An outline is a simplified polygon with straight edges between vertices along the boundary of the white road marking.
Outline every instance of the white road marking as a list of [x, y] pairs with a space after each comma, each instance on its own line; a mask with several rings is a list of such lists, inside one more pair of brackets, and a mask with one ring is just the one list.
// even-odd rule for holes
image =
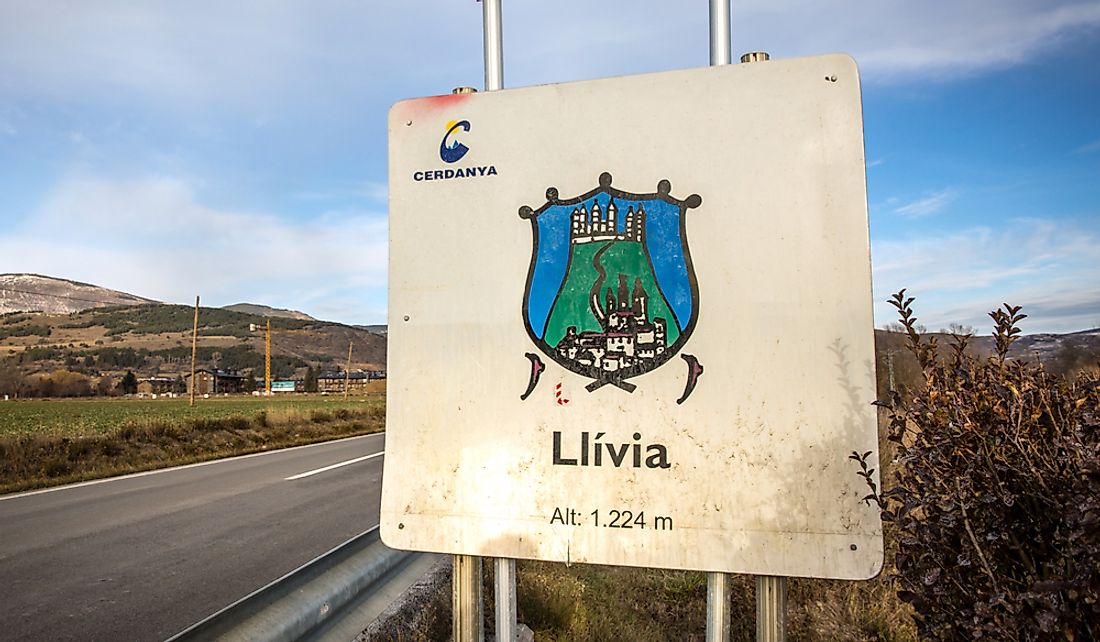
[[291, 481], [307, 477], [324, 472], [384, 455], [384, 451], [341, 462], [320, 468], [295, 475], [284, 479], [286, 481]]
[[215, 465], [240, 460], [272, 455], [333, 444], [340, 442], [368, 438], [386, 434], [382, 432], [356, 436], [281, 449], [269, 450], [227, 458], [216, 459], [173, 467], [156, 469], [112, 477], [104, 478], [5, 495], [0, 495], [0, 501], [15, 499], [48, 493], [69, 490], [135, 478], [161, 474], [193, 468]]

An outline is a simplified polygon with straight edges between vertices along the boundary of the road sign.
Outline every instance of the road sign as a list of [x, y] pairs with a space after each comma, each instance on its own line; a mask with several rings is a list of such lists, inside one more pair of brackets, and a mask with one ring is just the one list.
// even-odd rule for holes
[[290, 380], [288, 381], [273, 381], [271, 385], [271, 392], [294, 392], [296, 389], [296, 385], [294, 381]]
[[878, 510], [859, 502], [866, 490], [848, 454], [877, 450], [873, 331], [859, 73], [850, 57], [833, 56], [400, 101], [390, 112], [390, 259], [388, 429], [381, 518], [383, 540], [395, 548], [491, 556], [793, 576], [866, 578], [878, 573], [883, 557]]

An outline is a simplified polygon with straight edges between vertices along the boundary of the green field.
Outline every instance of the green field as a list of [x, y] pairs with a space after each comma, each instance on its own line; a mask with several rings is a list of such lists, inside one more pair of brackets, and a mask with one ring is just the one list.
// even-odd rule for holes
[[311, 395], [303, 396], [262, 398], [254, 397], [234, 397], [197, 399], [194, 408], [190, 407], [188, 398], [160, 399], [77, 399], [73, 400], [37, 399], [0, 401], [0, 437], [26, 435], [53, 435], [76, 436], [103, 434], [125, 425], [142, 425], [154, 421], [175, 422], [192, 418], [222, 418], [236, 416], [250, 417], [263, 410], [274, 416], [299, 414], [307, 415], [315, 411], [332, 411], [344, 408], [351, 410], [360, 409], [367, 405], [383, 405], [385, 396], [350, 397], [346, 402], [341, 396], [332, 397]]

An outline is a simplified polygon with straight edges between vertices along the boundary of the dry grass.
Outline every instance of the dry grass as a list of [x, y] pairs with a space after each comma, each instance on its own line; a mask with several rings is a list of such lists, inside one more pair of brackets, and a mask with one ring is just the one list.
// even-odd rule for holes
[[[631, 568], [521, 561], [517, 566], [517, 590], [520, 620], [533, 629], [538, 642], [607, 642], [623, 640], [642, 642], [705, 640], [706, 582], [704, 573]], [[900, 602], [882, 577], [863, 582], [792, 579], [788, 584], [788, 639], [792, 642], [915, 642], [917, 638], [907, 606]], [[748, 575], [731, 576], [731, 640], [750, 640], [755, 638], [755, 614], [754, 579]]]
[[385, 403], [382, 394], [354, 396], [345, 402], [340, 396], [302, 395], [295, 394], [282, 397], [227, 396], [198, 399], [195, 407], [190, 407], [186, 397], [150, 399], [92, 398], [64, 399], [25, 399], [0, 402], [0, 438], [30, 434], [63, 436], [72, 438], [110, 432], [122, 426], [151, 424], [159, 421], [180, 424], [190, 419], [205, 418], [251, 417], [264, 410], [272, 420], [290, 422], [315, 410], [333, 411], [339, 408], [353, 409]]
[[352, 408], [302, 410], [291, 406], [221, 417], [205, 416], [127, 420], [114, 430], [92, 435], [75, 437], [53, 434], [0, 437], [0, 492], [12, 492], [177, 465], [382, 431], [385, 419], [384, 402], [380, 401]]

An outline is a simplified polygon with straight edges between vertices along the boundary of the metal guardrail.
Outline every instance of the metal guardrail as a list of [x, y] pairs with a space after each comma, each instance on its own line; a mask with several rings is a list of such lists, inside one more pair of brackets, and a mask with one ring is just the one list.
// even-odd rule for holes
[[373, 590], [385, 581], [390, 572], [411, 562], [418, 554], [390, 549], [382, 543], [376, 526], [173, 636], [166, 642], [237, 641], [297, 642], [322, 625], [340, 617], [342, 609], [361, 595]]

